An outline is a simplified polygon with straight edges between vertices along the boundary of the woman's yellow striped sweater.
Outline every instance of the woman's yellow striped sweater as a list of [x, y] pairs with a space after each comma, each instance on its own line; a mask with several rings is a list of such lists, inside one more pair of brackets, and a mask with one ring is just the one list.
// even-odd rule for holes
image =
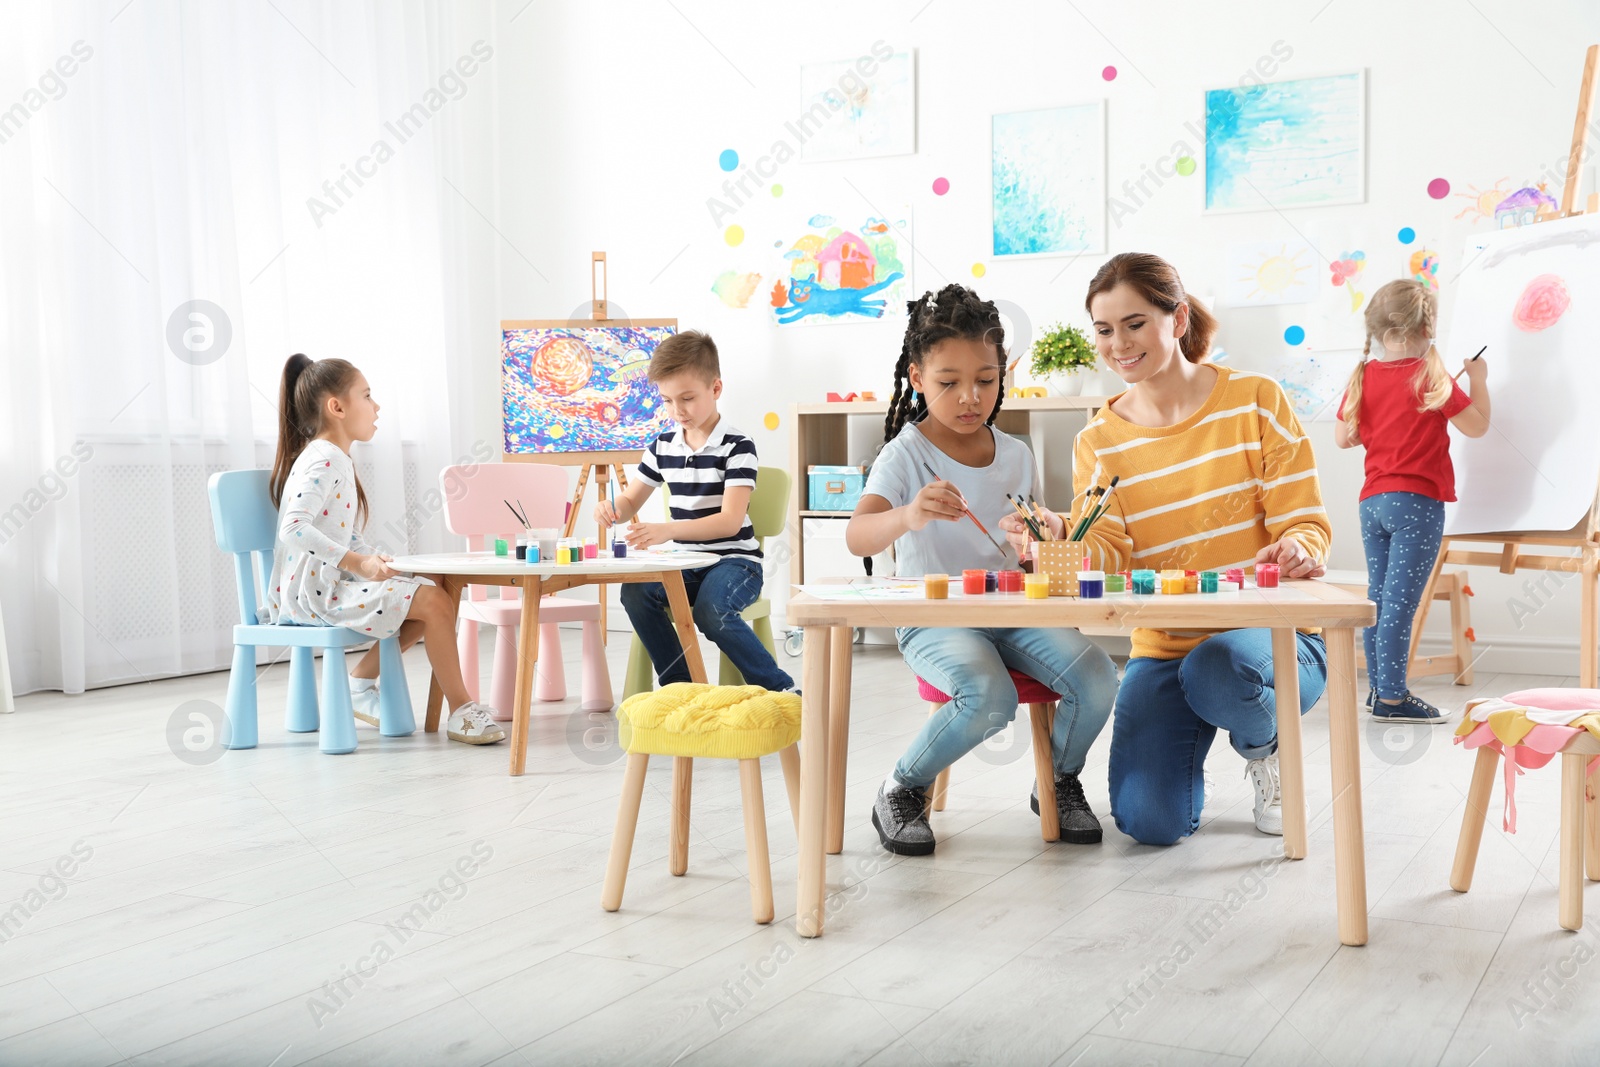
[[[1157, 428], [1130, 424], [1115, 412], [1115, 398], [1093, 418], [1075, 442], [1075, 515], [1082, 515], [1085, 491], [1121, 476], [1108, 508], [1086, 536], [1090, 555], [1106, 570], [1149, 569], [1219, 570], [1252, 566], [1258, 550], [1287, 536], [1295, 539], [1311, 557], [1326, 563], [1332, 533], [1322, 501], [1312, 448], [1279, 384], [1268, 376], [1215, 366], [1218, 376], [1209, 398], [1192, 416], [1172, 426]], [[1133, 657], [1180, 658], [1204, 639], [1204, 635], [1138, 629], [1133, 633]]]

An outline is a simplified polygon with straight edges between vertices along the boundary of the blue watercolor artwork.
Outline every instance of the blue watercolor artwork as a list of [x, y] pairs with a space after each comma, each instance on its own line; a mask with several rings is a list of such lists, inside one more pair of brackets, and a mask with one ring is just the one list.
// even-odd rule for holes
[[1214, 212], [1273, 210], [1304, 206], [1362, 203], [1365, 199], [1365, 76], [1362, 72], [1206, 91], [1206, 211]]
[[828, 214], [811, 215], [783, 254], [769, 300], [777, 326], [869, 321], [882, 318], [888, 308], [903, 309], [911, 289], [910, 268], [911, 226], [909, 209], [901, 209], [887, 218], [868, 217], [856, 224], [852, 219], [848, 228]]
[[997, 114], [992, 117], [992, 251], [994, 256], [1056, 256], [1106, 251], [1105, 125], [1103, 101], [1084, 105]]
[[529, 328], [502, 328], [502, 388], [504, 451], [509, 454], [632, 451], [647, 447], [670, 423], [659, 392], [646, 376], [650, 359], [658, 345], [677, 331], [671, 326], [594, 326], [541, 323]]

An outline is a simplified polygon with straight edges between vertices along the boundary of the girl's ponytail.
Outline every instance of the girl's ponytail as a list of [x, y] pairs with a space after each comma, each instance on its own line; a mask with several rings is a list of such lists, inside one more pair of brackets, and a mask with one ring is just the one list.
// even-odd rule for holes
[[[321, 431], [322, 407], [325, 398], [330, 395], [342, 397], [348, 393], [358, 372], [354, 365], [343, 359], [312, 360], [304, 354], [295, 354], [286, 361], [280, 387], [278, 444], [269, 486], [273, 506], [280, 507], [283, 490], [294, 464], [304, 449]], [[358, 475], [355, 479], [357, 525], [365, 523], [368, 503]]]
[[316, 427], [307, 428], [301, 425], [296, 415], [297, 386], [304, 372], [314, 365], [307, 355], [296, 353], [287, 360], [282, 375], [278, 408], [279, 414], [279, 428], [276, 455], [270, 482], [270, 495], [274, 507], [280, 506], [282, 491], [295, 461], [316, 432]]

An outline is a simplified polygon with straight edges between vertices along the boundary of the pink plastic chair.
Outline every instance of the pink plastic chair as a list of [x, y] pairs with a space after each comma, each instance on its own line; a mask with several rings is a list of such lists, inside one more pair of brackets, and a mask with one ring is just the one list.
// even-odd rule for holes
[[[567, 476], [564, 467], [514, 462], [448, 467], [441, 474], [446, 523], [450, 531], [467, 539], [469, 551], [492, 550], [494, 538], [504, 538], [513, 545], [522, 528], [504, 502], [520, 503], [533, 529], [563, 527], [566, 512]], [[599, 627], [599, 604], [549, 594], [541, 600], [535, 700], [562, 701], [567, 695], [558, 624], [581, 621], [583, 649], [582, 710], [609, 710], [615, 705]], [[500, 599], [488, 599], [486, 586], [469, 586], [460, 605], [458, 647], [464, 679], [470, 696], [477, 701], [479, 692], [478, 622], [497, 627], [490, 702], [502, 722], [512, 719], [517, 660], [517, 635], [521, 614], [520, 589], [500, 586]]]

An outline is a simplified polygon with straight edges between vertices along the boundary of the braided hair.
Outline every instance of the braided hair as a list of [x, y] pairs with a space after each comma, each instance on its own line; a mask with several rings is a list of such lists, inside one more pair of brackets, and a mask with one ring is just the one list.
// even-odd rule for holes
[[908, 369], [914, 364], [920, 367], [929, 351], [941, 341], [956, 338], [994, 345], [1000, 368], [1000, 390], [986, 424], [992, 425], [1000, 410], [1005, 393], [1006, 354], [1004, 328], [994, 302], [981, 300], [976, 293], [959, 284], [951, 283], [935, 294], [931, 291], [907, 303], [908, 323], [900, 355], [895, 368], [895, 385], [885, 423], [885, 442], [893, 440], [907, 423], [920, 421], [928, 412], [926, 397], [911, 388]]

